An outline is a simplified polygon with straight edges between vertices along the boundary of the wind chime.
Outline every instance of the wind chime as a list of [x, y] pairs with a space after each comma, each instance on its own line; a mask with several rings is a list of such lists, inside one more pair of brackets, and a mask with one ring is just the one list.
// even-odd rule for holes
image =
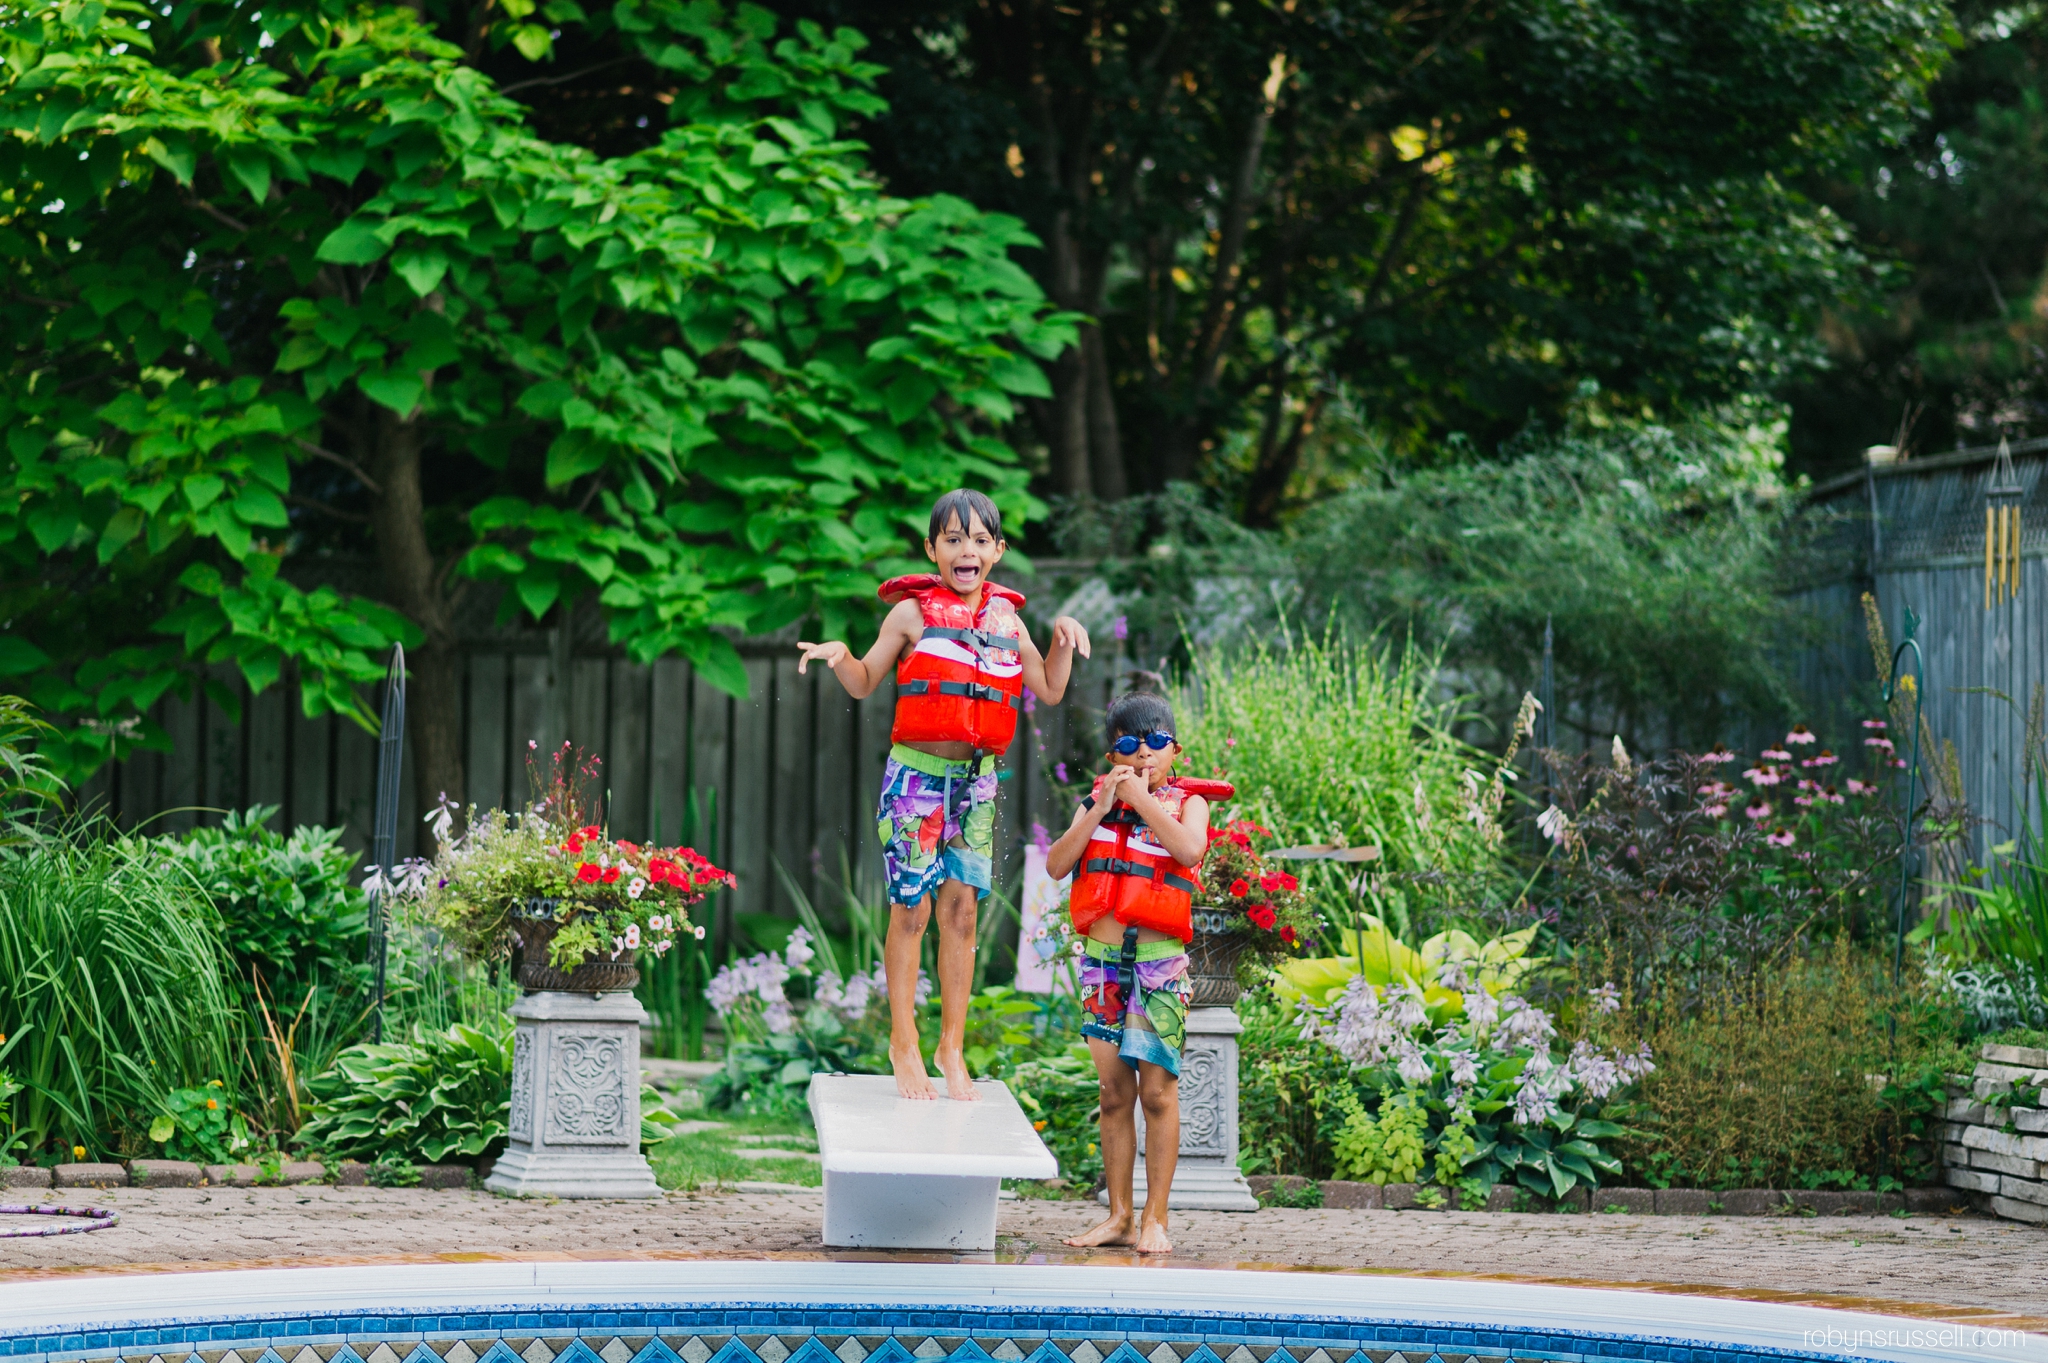
[[2007, 441], [2002, 437], [1990, 483], [1986, 490], [1984, 606], [1987, 610], [2015, 599], [2019, 593], [2021, 566], [2021, 501], [2023, 494], [2011, 462]]

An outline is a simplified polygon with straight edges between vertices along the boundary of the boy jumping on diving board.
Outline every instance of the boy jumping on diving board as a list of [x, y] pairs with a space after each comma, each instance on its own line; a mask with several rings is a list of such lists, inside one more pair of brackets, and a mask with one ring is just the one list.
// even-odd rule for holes
[[964, 1032], [976, 945], [977, 901], [991, 886], [997, 758], [1012, 743], [1025, 686], [1048, 706], [1063, 699], [1076, 653], [1090, 656], [1088, 632], [1071, 616], [1055, 619], [1048, 654], [1041, 656], [1017, 612], [1025, 597], [988, 579], [1006, 549], [997, 508], [986, 495], [962, 488], [942, 495], [932, 510], [924, 549], [938, 571], [885, 581], [878, 593], [892, 608], [867, 656], [856, 658], [844, 642], [801, 643], [800, 674], [813, 660], [825, 663], [856, 700], [870, 695], [894, 667], [898, 690], [891, 745], [876, 814], [892, 908], [884, 956], [891, 1015], [891, 1061], [899, 1092], [908, 1099], [935, 1099], [916, 1028], [915, 992], [923, 934], [937, 900], [941, 1034], [934, 1055], [952, 1099], [978, 1098], [963, 1057]]

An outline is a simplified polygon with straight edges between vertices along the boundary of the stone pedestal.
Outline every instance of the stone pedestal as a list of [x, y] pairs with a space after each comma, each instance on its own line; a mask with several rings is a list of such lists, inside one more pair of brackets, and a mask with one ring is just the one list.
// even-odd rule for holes
[[[1231, 1007], [1199, 1007], [1189, 1009], [1179, 1088], [1181, 1135], [1179, 1154], [1168, 1203], [1175, 1210], [1257, 1211], [1259, 1204], [1238, 1168], [1238, 1040], [1242, 1024]], [[1141, 1105], [1137, 1111], [1139, 1160], [1134, 1175], [1134, 1202], [1141, 1209], [1147, 1195], [1144, 1113]], [[1107, 1205], [1106, 1190], [1098, 1199]]]
[[484, 1186], [507, 1195], [570, 1198], [653, 1198], [661, 1193], [639, 1145], [640, 1029], [645, 1010], [630, 993], [591, 995], [533, 991], [511, 1008], [516, 1025], [508, 1146]]

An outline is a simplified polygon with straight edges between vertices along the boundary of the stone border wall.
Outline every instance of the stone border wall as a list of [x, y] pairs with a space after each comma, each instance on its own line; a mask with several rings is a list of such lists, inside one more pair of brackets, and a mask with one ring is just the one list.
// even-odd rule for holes
[[[1898, 1212], [1937, 1214], [1962, 1209], [1962, 1197], [1949, 1187], [1919, 1188], [1884, 1194], [1868, 1191], [1744, 1189], [1720, 1191], [1692, 1189], [1578, 1188], [1556, 1201], [1541, 1200], [1517, 1186], [1499, 1185], [1492, 1189], [1485, 1212], [1528, 1211], [1695, 1216], [1807, 1216], [1886, 1215]], [[1421, 1185], [1410, 1183], [1377, 1184], [1335, 1180], [1321, 1181], [1322, 1207], [1335, 1209], [1448, 1210], [1452, 1208], [1429, 1208], [1417, 1200]], [[1312, 1181], [1300, 1176], [1256, 1175], [1247, 1180], [1264, 1205], [1283, 1205], [1288, 1194], [1303, 1191]]]
[[2048, 1224], [2048, 1090], [2048, 1049], [1986, 1044], [1971, 1077], [1957, 1076], [1948, 1109], [1943, 1156], [1945, 1182], [1963, 1193], [1973, 1206], [2002, 1217], [2037, 1224]]

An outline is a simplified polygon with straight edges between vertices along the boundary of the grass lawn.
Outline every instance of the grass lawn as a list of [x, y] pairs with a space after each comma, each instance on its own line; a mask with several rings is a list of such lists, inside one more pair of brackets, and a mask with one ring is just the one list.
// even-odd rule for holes
[[[799, 1119], [734, 1118], [720, 1121], [700, 1109], [686, 1114], [682, 1133], [647, 1149], [647, 1157], [661, 1186], [668, 1189], [729, 1187], [745, 1180], [819, 1187], [823, 1178], [815, 1154], [817, 1144], [814, 1131]], [[756, 1154], [768, 1151], [786, 1151], [789, 1155]]]

